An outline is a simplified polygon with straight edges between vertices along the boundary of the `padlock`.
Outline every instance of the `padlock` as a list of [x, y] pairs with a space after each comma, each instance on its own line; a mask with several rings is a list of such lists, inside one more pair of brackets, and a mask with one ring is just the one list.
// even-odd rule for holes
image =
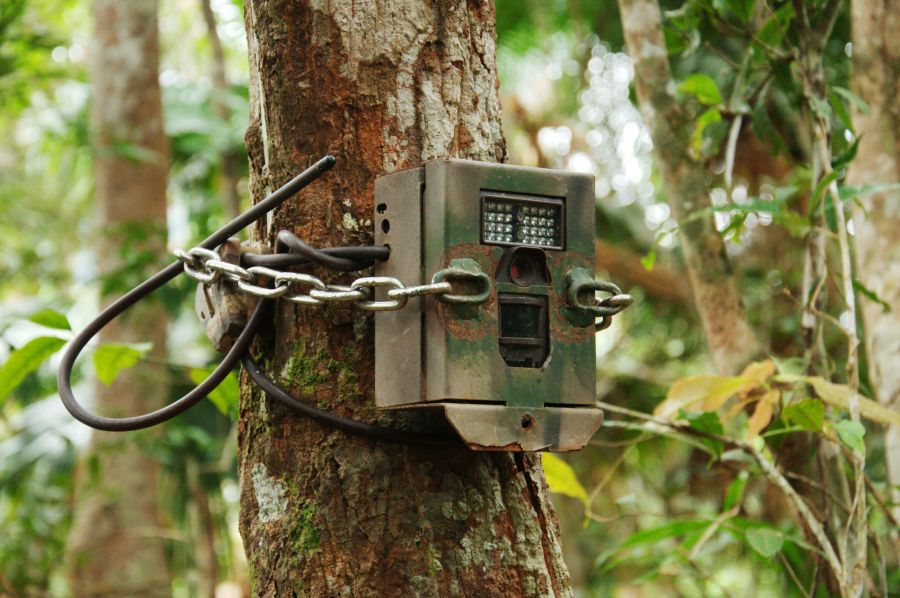
[[[239, 292], [235, 281], [221, 275], [213, 285], [198, 284], [195, 295], [195, 311], [203, 325], [207, 336], [215, 348], [220, 352], [226, 352], [233, 346], [236, 339], [247, 323], [250, 311], [255, 301], [249, 295]], [[239, 266], [241, 253], [251, 250], [250, 246], [241, 244], [237, 238], [231, 238], [216, 250], [222, 261]], [[253, 245], [252, 251], [259, 254], [262, 248]]]

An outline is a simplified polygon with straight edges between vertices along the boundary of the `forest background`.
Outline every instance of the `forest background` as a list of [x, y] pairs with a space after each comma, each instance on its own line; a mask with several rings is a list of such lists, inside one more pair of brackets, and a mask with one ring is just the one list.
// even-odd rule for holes
[[[609, 419], [584, 452], [542, 459], [560, 522], [564, 554], [577, 596], [897, 595], [900, 482], [900, 321], [895, 303], [900, 299], [900, 180], [896, 146], [900, 129], [900, 44], [890, 27], [900, 25], [900, 8], [885, 2], [710, 0], [679, 3], [611, 2], [497, 0], [497, 54], [508, 162], [593, 173], [597, 181], [597, 271], [634, 295], [637, 301], [597, 338], [598, 396]], [[162, 0], [159, 4], [158, 80], [162, 95], [163, 152], [129, 141], [98, 149], [90, 67], [102, 2], [9, 0], [0, 5], [0, 428], [0, 596], [72, 595], [92, 572], [74, 554], [90, 532], [78, 524], [88, 486], [123, 504], [140, 499], [107, 470], [88, 429], [71, 419], [58, 401], [53, 372], [64, 342], [96, 313], [102, 296], [119, 294], [172, 258], [165, 249], [190, 246], [250, 203], [244, 134], [248, 123], [248, 57], [242, 1]], [[207, 402], [154, 432], [124, 439], [152, 455], [154, 524], [133, 532], [157, 548], [160, 566], [148, 573], [178, 596], [248, 596], [252, 582], [237, 530], [239, 493], [236, 474], [237, 378], [232, 376]], [[185, 278], [161, 293], [162, 346], [109, 341], [93, 346], [75, 374], [79, 395], [101, 397], [129, 377], [163, 370], [169, 398], [178, 397], [217, 361], [192, 312], [193, 284]], [[156, 231], [112, 226], [98, 196], [97, 162], [157, 163], [164, 155], [163, 224]], [[642, 52], [646, 40], [657, 40], [667, 53]]]

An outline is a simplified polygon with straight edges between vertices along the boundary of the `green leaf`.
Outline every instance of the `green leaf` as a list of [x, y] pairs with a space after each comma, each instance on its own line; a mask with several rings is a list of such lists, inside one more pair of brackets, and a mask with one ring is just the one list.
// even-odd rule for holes
[[845, 88], [838, 86], [833, 86], [832, 90], [841, 96], [856, 107], [862, 114], [868, 114], [870, 110], [866, 102], [857, 95]]
[[805, 358], [796, 356], [795, 357], [779, 358], [773, 355], [769, 355], [770, 359], [775, 363], [778, 373], [783, 374], [788, 374], [801, 375], [808, 370], [808, 363]]
[[788, 405], [783, 411], [781, 417], [789, 425], [796, 426], [808, 431], [818, 432], [822, 430], [824, 419], [824, 405], [820, 400], [814, 399], [807, 399]]
[[788, 234], [797, 238], [802, 238], [807, 235], [811, 227], [809, 219], [798, 213], [792, 210], [785, 210], [775, 215], [774, 221], [784, 228]]
[[681, 83], [678, 88], [679, 92], [695, 96], [702, 103], [708, 105], [715, 105], [723, 102], [722, 96], [717, 84], [710, 76], [703, 73], [698, 73], [690, 76]]
[[589, 508], [587, 492], [578, 480], [570, 465], [558, 457], [550, 453], [542, 453], [542, 463], [547, 483], [551, 492], [561, 494], [579, 499], [587, 510]]
[[884, 424], [900, 425], [900, 412], [860, 395], [847, 385], [833, 383], [820, 377], [814, 376], [780, 376], [779, 379], [790, 382], [799, 381], [810, 384], [815, 390], [817, 395], [826, 403], [842, 410], [849, 411], [850, 401], [855, 399], [861, 415], [873, 421]]
[[26, 376], [38, 369], [43, 362], [65, 345], [66, 340], [55, 337], [44, 336], [35, 338], [11, 353], [6, 361], [0, 368], [0, 403], [24, 380]]
[[122, 344], [108, 343], [99, 346], [93, 354], [93, 362], [97, 376], [104, 384], [109, 385], [114, 381], [122, 370], [132, 367], [138, 362], [143, 355], [149, 351], [151, 347], [150, 343], [136, 344]]
[[786, 185], [773, 188], [773, 193], [774, 201], [780, 203], [784, 203], [795, 197], [798, 193], [800, 189], [798, 185]]
[[814, 214], [827, 189], [828, 185], [836, 179], [838, 175], [838, 171], [833, 171], [819, 180], [813, 191], [812, 197], [809, 203], [807, 211], [807, 216]]
[[737, 17], [742, 22], [746, 23], [752, 16], [755, 0], [714, 0], [713, 5], [720, 13]]
[[746, 535], [747, 542], [757, 553], [766, 558], [772, 558], [780, 551], [784, 543], [784, 537], [779, 531], [769, 528], [753, 528], [747, 530]]
[[859, 422], [855, 422], [851, 420], [842, 420], [836, 424], [836, 431], [841, 441], [856, 453], [863, 455], [865, 454], [865, 445], [864, 441], [865, 431], [865, 427]]
[[723, 502], [722, 510], [727, 511], [742, 503], [745, 490], [749, 477], [749, 472], [743, 469], [732, 482], [728, 486]]
[[744, 212], [739, 212], [732, 215], [727, 226], [721, 231], [721, 236], [726, 239], [729, 239], [729, 235], [731, 235], [730, 239], [733, 241], [737, 241], [744, 228], [748, 213]]
[[714, 108], [710, 108], [703, 112], [698, 118], [695, 124], [692, 139], [692, 149], [695, 155], [700, 155], [703, 148], [703, 134], [707, 127], [711, 125], [722, 121], [720, 112]]
[[731, 203], [712, 207], [712, 211], [717, 212], [728, 212], [735, 211], [747, 214], [752, 213], [762, 212], [774, 214], [781, 212], [784, 205], [784, 201], [771, 200], [756, 196], [752, 196], [747, 198], [746, 202], [741, 204]]
[[830, 104], [824, 100], [816, 96], [808, 97], [808, 102], [814, 113], [815, 113], [821, 118], [829, 121], [832, 115], [832, 110]]
[[34, 313], [28, 317], [28, 320], [37, 324], [50, 328], [64, 330], [71, 330], [71, 326], [66, 316], [60, 312], [47, 308]]
[[852, 279], [852, 283], [853, 287], [856, 291], [864, 296], [871, 301], [879, 305], [883, 308], [883, 313], [888, 313], [892, 311], [892, 307], [873, 291], [865, 286], [863, 283], [856, 279]]
[[788, 28], [795, 15], [792, 4], [786, 2], [782, 7], [775, 11], [775, 13], [768, 19], [764, 23], [757, 34], [756, 39], [767, 46], [775, 48], [779, 47]]
[[633, 534], [622, 543], [619, 547], [621, 549], [648, 543], [656, 543], [662, 540], [669, 538], [682, 536], [698, 530], [704, 529], [708, 526], [709, 521], [701, 519], [690, 519], [686, 520], [678, 520], [652, 528], [639, 531]]
[[854, 199], [861, 196], [878, 193], [900, 191], [900, 183], [875, 183], [858, 186], [845, 186], [840, 188], [839, 194], [842, 201], [846, 201]]
[[839, 155], [833, 158], [831, 162], [832, 169], [839, 170], [848, 164], [856, 157], [862, 136], [855, 138], [854, 142]]
[[652, 270], [655, 264], [657, 256], [657, 249], [655, 245], [647, 252], [647, 254], [641, 258], [641, 263], [645, 270], [650, 271]]
[[[239, 396], [239, 386], [237, 378], [232, 371], [222, 382], [218, 387], [208, 394], [208, 398], [216, 407], [221, 413], [233, 419], [237, 419]], [[194, 384], [199, 384], [205, 380], [213, 369], [193, 368], [189, 371], [189, 375]]]
[[751, 117], [751, 126], [754, 134], [762, 141], [771, 145], [776, 155], [785, 151], [785, 145], [780, 133], [774, 125], [768, 112], [764, 97], [760, 98], [753, 110]]
[[[717, 413], [713, 411], [709, 411], [700, 413], [692, 413], [682, 410], [679, 414], [678, 419], [687, 421], [691, 428], [709, 434], [722, 435], [724, 432], [723, 426]], [[723, 443], [717, 440], [708, 438], [702, 438], [701, 441], [710, 449], [711, 453], [717, 457], [720, 456], [724, 448]]]
[[840, 96], [833, 92], [829, 96], [829, 100], [832, 107], [839, 118], [848, 130], [849, 129], [852, 133], [854, 130], [852, 120]]

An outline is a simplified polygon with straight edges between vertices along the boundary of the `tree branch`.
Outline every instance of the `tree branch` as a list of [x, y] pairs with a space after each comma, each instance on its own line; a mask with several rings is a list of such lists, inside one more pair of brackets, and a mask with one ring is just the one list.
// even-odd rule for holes
[[[770, 460], [766, 454], [749, 443], [731, 438], [698, 430], [688, 425], [669, 421], [636, 411], [603, 402], [597, 402], [598, 406], [606, 410], [630, 416], [676, 432], [680, 434], [714, 440], [728, 447], [739, 449], [753, 458], [759, 466], [764, 477], [784, 493], [816, 540], [835, 577], [843, 589], [846, 585], [846, 578], [843, 564], [828, 537], [823, 526], [800, 495], [796, 492], [780, 469]], [[659, 433], [652, 427], [647, 427], [647, 431]]]
[[657, 2], [649, 0], [619, 0], [624, 33], [635, 72], [634, 83], [642, 114], [654, 141], [654, 150], [664, 182], [673, 217], [679, 222], [679, 236], [695, 304], [701, 320], [710, 354], [717, 368], [724, 373], [736, 373], [759, 353], [759, 342], [747, 319], [730, 265], [725, 254], [724, 243], [715, 226], [711, 212], [699, 218], [688, 218], [690, 214], [700, 212], [710, 207], [709, 190], [706, 184], [707, 174], [702, 164], [696, 162], [688, 153], [694, 123], [675, 96], [675, 83], [672, 78], [662, 27], [662, 16]]

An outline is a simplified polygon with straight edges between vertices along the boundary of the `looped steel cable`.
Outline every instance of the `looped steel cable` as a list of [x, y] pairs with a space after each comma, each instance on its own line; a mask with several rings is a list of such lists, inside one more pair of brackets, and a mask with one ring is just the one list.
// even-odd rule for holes
[[[359, 270], [374, 264], [374, 259], [353, 259], [345, 257], [312, 247], [290, 231], [283, 230], [278, 233], [276, 240], [276, 254], [282, 254], [286, 248], [290, 254], [304, 256], [309, 262], [332, 270], [346, 272]], [[383, 248], [389, 252], [389, 248]]]
[[[363, 269], [372, 266], [377, 261], [386, 261], [390, 254], [390, 249], [386, 246], [364, 246], [352, 247], [336, 247], [319, 249], [313, 248], [317, 255], [340, 258], [355, 262], [356, 266], [346, 271]], [[314, 262], [305, 254], [286, 253], [264, 254], [248, 253], [242, 254], [241, 259], [242, 264], [249, 267], [257, 266], [275, 269], [321, 262]]]
[[[438, 446], [461, 446], [459, 439], [455, 437], [429, 434], [373, 424], [345, 417], [314, 407], [295, 398], [285, 389], [268, 377], [253, 359], [247, 350], [241, 358], [242, 366], [254, 382], [258, 386], [270, 397], [291, 410], [316, 421], [320, 424], [337, 428], [349, 433], [367, 436], [387, 441]], [[251, 329], [254, 322], [256, 327], [250, 334], [255, 334], [272, 301], [264, 299], [257, 305], [245, 330]]]
[[[209, 258], [218, 257], [211, 249], [221, 244], [241, 229], [275, 208], [323, 174], [334, 165], [334, 157], [326, 156], [265, 199], [221, 228], [189, 252], [181, 252], [176, 261], [127, 293], [104, 310], [75, 337], [63, 353], [57, 376], [59, 393], [64, 405], [71, 415], [88, 426], [104, 431], [132, 431], [163, 423], [192, 407], [214, 390], [240, 361], [256, 384], [270, 397], [292, 410], [321, 423], [350, 432], [388, 441], [443, 446], [458, 444], [458, 439], [376, 425], [344, 417], [302, 403], [265, 375], [249, 354], [249, 346], [266, 319], [273, 299], [286, 292], [287, 287], [255, 287], [257, 296], [264, 295], [258, 291], [267, 290], [274, 294], [261, 298], [244, 328], [221, 362], [207, 378], [181, 398], [166, 406], [150, 413], [133, 417], [113, 418], [98, 416], [89, 412], [78, 402], [71, 388], [71, 373], [78, 356], [90, 340], [111, 321], [137, 302], [185, 271], [185, 265], [199, 277], [207, 274], [196, 269], [202, 256]], [[343, 247], [324, 249], [312, 248], [288, 232], [282, 237], [290, 241], [281, 245], [292, 251], [299, 248], [302, 253], [268, 255], [244, 254], [242, 262], [249, 266], [251, 274], [263, 274], [267, 266], [281, 266], [313, 263], [341, 271], [359, 270], [373, 265], [375, 260], [386, 260], [390, 251], [387, 247]], [[233, 265], [217, 261], [216, 276], [230, 273], [239, 285], [248, 283]], [[305, 275], [272, 271], [273, 276], [291, 276], [300, 277]], [[346, 291], [333, 287], [324, 290], [334, 293]]]
[[[108, 324], [135, 303], [173, 279], [184, 271], [183, 262], [179, 260], [171, 264], [139, 285], [111, 304], [73, 338], [63, 353], [57, 372], [57, 385], [62, 402], [71, 415], [83, 423], [96, 429], [108, 431], [125, 431], [143, 429], [166, 421], [182, 413], [204, 398], [221, 383], [246, 351], [262, 320], [252, 318], [227, 354], [207, 379], [178, 400], [148, 414], [123, 418], [111, 418], [94, 415], [85, 409], [74, 396], [71, 384], [72, 369], [76, 360], [87, 344]], [[272, 210], [317, 179], [335, 165], [335, 157], [326, 156], [267, 197], [222, 227], [199, 244], [201, 248], [212, 249], [224, 243], [227, 239]]]

